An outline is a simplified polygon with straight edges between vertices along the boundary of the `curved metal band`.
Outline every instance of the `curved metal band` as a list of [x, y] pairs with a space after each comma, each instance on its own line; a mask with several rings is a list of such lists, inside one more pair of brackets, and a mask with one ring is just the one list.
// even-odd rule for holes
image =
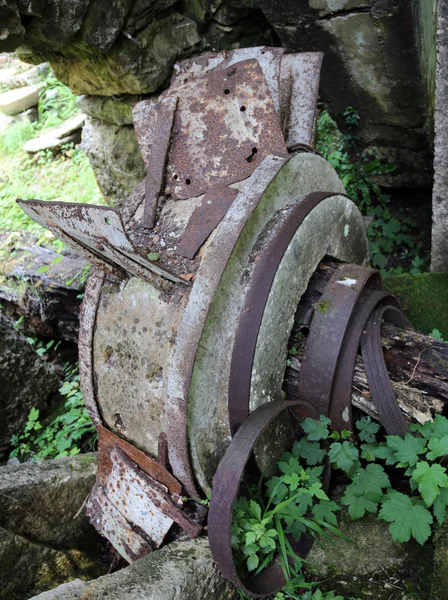
[[[258, 439], [280, 413], [285, 410], [292, 409], [301, 403], [297, 401], [274, 401], [265, 404], [253, 411], [240, 427], [233, 438], [231, 443], [220, 463], [213, 479], [213, 484], [208, 521], [208, 537], [213, 558], [218, 564], [223, 575], [246, 593], [256, 597], [264, 597], [275, 593], [286, 583], [280, 563], [276, 561], [263, 570], [259, 575], [241, 581], [233, 560], [231, 540], [231, 532], [234, 502], [237, 498], [240, 485], [248, 462]], [[297, 555], [305, 557], [311, 548], [313, 541], [309, 536], [296, 542], [291, 539], [290, 543]]]
[[368, 381], [373, 400], [378, 410], [380, 420], [388, 434], [404, 435], [408, 430], [407, 425], [402, 412], [398, 405], [390, 380], [382, 351], [381, 340], [381, 323], [384, 316], [393, 324], [405, 328], [411, 328], [410, 323], [400, 310], [399, 305], [393, 296], [389, 296], [387, 305], [378, 307], [370, 316], [365, 333], [361, 339], [361, 350]]
[[[379, 289], [381, 284], [379, 272], [373, 269], [356, 265], [344, 265], [338, 268], [328, 283], [315, 310], [306, 346], [305, 355], [300, 372], [298, 392], [301, 398], [318, 409], [318, 413], [329, 416], [331, 412], [335, 420], [332, 427], [339, 429], [351, 428], [351, 377], [349, 387], [346, 380], [343, 387], [336, 396], [336, 406], [332, 409], [334, 384], [337, 372], [345, 369], [348, 355], [353, 361], [353, 369], [356, 356], [353, 345], [346, 349], [347, 329], [358, 305], [358, 301], [366, 285]], [[359, 344], [360, 332], [357, 343], [356, 352]], [[345, 361], [341, 358], [345, 354]]]
[[230, 430], [233, 435], [248, 416], [252, 368], [259, 331], [270, 290], [280, 263], [290, 243], [298, 228], [311, 211], [321, 202], [330, 196], [341, 195], [334, 192], [315, 192], [306, 196], [297, 204], [293, 207], [283, 224], [264, 250], [254, 268], [251, 280], [251, 284], [241, 314], [232, 354], [229, 381], [229, 396], [228, 405]]

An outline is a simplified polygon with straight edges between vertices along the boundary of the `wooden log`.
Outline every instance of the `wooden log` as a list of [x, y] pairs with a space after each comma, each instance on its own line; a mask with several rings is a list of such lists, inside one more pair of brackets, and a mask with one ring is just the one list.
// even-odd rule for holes
[[[410, 330], [399, 328], [385, 321], [382, 332], [382, 344], [386, 363], [393, 388], [400, 406], [408, 420], [415, 420], [421, 423], [431, 418], [434, 413], [440, 413], [448, 409], [448, 343], [440, 342], [429, 336]], [[314, 311], [326, 283], [334, 272], [336, 264], [330, 261], [326, 261], [320, 265], [300, 303], [290, 344], [290, 354], [285, 374], [284, 389], [289, 396], [297, 396], [300, 367], [305, 353], [306, 338]], [[359, 356], [356, 364], [352, 392], [352, 404], [374, 418], [379, 418], [371, 396], [361, 356]]]
[[2, 312], [15, 320], [23, 317], [23, 331], [29, 335], [36, 335], [65, 340], [71, 342], [77, 342], [79, 326], [79, 313], [85, 281], [90, 271], [87, 261], [71, 252], [59, 254], [54, 250], [36, 245], [36, 238], [32, 235], [24, 233], [0, 234], [1, 265], [0, 270], [0, 303]]

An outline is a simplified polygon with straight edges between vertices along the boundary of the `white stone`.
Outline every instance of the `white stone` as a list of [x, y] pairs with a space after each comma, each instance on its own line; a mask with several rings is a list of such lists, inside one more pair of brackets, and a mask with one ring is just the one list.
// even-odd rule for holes
[[7, 115], [15, 115], [24, 111], [38, 104], [39, 94], [41, 87], [40, 83], [35, 85], [7, 91], [0, 95], [0, 112], [1, 112]]

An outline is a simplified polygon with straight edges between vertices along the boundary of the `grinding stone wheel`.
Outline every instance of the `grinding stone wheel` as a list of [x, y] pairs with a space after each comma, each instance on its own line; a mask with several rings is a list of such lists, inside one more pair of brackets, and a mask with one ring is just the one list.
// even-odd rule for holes
[[[256, 344], [253, 366], [250, 373], [250, 411], [263, 403], [280, 397], [287, 355], [287, 346], [294, 319], [295, 311], [313, 273], [324, 256], [329, 255], [339, 260], [361, 264], [367, 262], [369, 254], [364, 221], [358, 209], [344, 194], [345, 190], [332, 167], [322, 158], [313, 154], [296, 154], [282, 166], [261, 194], [256, 208], [248, 219], [228, 261], [210, 306], [197, 351], [188, 398], [188, 440], [194, 474], [204, 491], [210, 492], [212, 478], [219, 462], [230, 440], [228, 405], [231, 362], [241, 311], [245, 309], [245, 300], [250, 289], [253, 270], [276, 231], [276, 225], [295, 204], [312, 192], [324, 190], [335, 194], [319, 203], [305, 219], [290, 242], [276, 271], [263, 314]], [[269, 450], [263, 462], [268, 463], [277, 446], [284, 451], [285, 443], [277, 430], [264, 444]], [[210, 251], [219, 251], [220, 238], [227, 235], [227, 229], [218, 227]], [[176, 371], [178, 354], [183, 348], [177, 346], [171, 373]], [[239, 212], [240, 194], [231, 208], [236, 216]], [[199, 271], [195, 286], [201, 280]]]

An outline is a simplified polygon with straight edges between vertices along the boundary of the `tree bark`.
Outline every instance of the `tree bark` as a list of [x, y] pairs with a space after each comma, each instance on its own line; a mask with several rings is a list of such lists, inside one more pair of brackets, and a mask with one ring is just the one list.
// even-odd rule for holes
[[[448, 405], [448, 343], [440, 342], [429, 336], [401, 328], [385, 322], [382, 331], [382, 343], [384, 355], [390, 378], [399, 404], [408, 420], [415, 420], [422, 423], [427, 420], [436, 412], [441, 413]], [[284, 380], [284, 389], [289, 396], [298, 396], [298, 379], [302, 360], [305, 354], [306, 338], [314, 311], [326, 283], [334, 272], [337, 263], [325, 261], [316, 272], [311, 281], [307, 291], [303, 296], [296, 315], [296, 320], [290, 344], [290, 354]], [[374, 418], [379, 418], [371, 396], [361, 356], [359, 356], [356, 364], [352, 392], [352, 404]]]
[[0, 277], [0, 303], [2, 312], [15, 320], [23, 317], [23, 331], [29, 335], [37, 334], [41, 336], [65, 340], [71, 342], [77, 342], [79, 326], [79, 313], [85, 281], [90, 271], [87, 261], [73, 253], [59, 254], [54, 250], [36, 245], [34, 236], [27, 234], [0, 235], [0, 252], [1, 256]]

